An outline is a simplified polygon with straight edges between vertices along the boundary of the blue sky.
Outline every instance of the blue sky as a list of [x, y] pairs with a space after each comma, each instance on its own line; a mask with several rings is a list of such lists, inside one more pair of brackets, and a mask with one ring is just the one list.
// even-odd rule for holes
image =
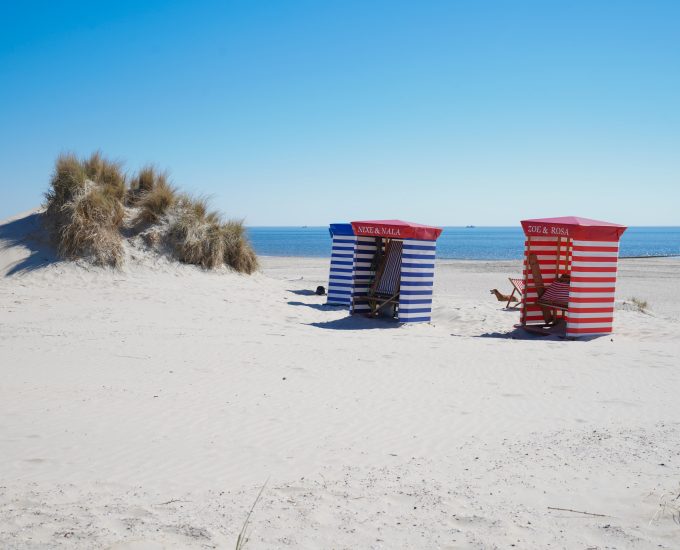
[[399, 218], [441, 225], [516, 225], [521, 218], [576, 214], [631, 225], [680, 225], [680, 2], [516, 1], [372, 2], [242, 1], [236, 2], [29, 2], [3, 3], [0, 28], [0, 220], [40, 204], [56, 155], [65, 150], [84, 155], [96, 149], [123, 161], [130, 172], [149, 161], [169, 169], [176, 184], [192, 192], [211, 195], [215, 207], [252, 225], [318, 225], [355, 219]]

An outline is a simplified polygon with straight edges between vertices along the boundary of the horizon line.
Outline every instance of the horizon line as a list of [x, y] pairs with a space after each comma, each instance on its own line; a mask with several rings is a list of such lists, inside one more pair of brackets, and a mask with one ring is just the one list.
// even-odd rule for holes
[[[435, 224], [436, 227], [449, 228], [461, 228], [465, 229], [486, 228], [516, 228], [521, 229], [521, 225], [444, 225], [439, 225]], [[279, 225], [243, 224], [247, 227], [280, 228], [323, 228], [327, 229], [330, 224], [324, 225], [299, 225], [295, 224]], [[635, 228], [675, 228], [680, 229], [680, 225], [628, 225], [626, 229]], [[330, 222], [333, 223], [351, 223], [349, 222]]]

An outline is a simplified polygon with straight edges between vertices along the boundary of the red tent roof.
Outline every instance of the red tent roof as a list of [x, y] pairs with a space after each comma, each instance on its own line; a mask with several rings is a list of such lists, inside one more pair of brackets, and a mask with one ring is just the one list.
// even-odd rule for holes
[[369, 236], [390, 238], [424, 240], [435, 241], [442, 232], [442, 228], [398, 220], [373, 220], [369, 221], [355, 221], [351, 222], [355, 235], [360, 236]]
[[568, 237], [579, 240], [589, 240], [618, 241], [627, 227], [622, 225], [601, 221], [573, 216], [532, 219], [521, 221], [524, 232], [527, 236], [559, 236]]

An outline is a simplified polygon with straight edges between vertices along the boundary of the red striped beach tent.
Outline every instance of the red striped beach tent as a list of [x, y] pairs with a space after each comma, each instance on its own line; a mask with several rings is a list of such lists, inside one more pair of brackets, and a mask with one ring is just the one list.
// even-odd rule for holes
[[327, 299], [327, 304], [332, 305], [350, 306], [353, 284], [353, 270], [354, 252], [356, 241], [351, 224], [347, 223], [334, 223], [329, 225], [329, 231], [332, 241], [332, 246]]
[[370, 304], [364, 299], [375, 277], [376, 255], [385, 253], [387, 245], [390, 241], [401, 241], [399, 266], [390, 266], [389, 272], [397, 271], [399, 296], [396, 307], [398, 321], [403, 323], [430, 322], [431, 318], [436, 247], [436, 241], [442, 232], [442, 228], [398, 220], [351, 221], [356, 243], [353, 264], [353, 277], [351, 313], [370, 313]]
[[608, 334], [612, 332], [619, 244], [619, 240], [627, 227], [621, 225], [579, 217], [562, 217], [522, 220], [521, 224], [526, 237], [523, 274], [525, 290], [522, 296], [521, 313], [521, 325], [529, 329], [540, 328], [546, 324], [546, 315], [554, 321], [560, 320], [566, 323], [565, 337], [573, 338]]

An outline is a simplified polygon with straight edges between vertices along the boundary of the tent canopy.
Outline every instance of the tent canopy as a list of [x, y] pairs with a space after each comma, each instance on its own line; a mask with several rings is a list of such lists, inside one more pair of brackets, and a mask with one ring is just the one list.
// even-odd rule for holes
[[329, 226], [329, 230], [331, 237], [335, 235], [338, 236], [354, 236], [353, 230], [351, 224], [347, 223], [331, 223]]
[[526, 236], [556, 236], [582, 240], [618, 241], [627, 227], [622, 225], [612, 223], [573, 216], [533, 219], [520, 221]]
[[373, 220], [369, 221], [355, 221], [351, 222], [352, 227], [355, 235], [402, 239], [409, 239], [435, 241], [442, 232], [442, 228], [414, 223], [400, 220]]

